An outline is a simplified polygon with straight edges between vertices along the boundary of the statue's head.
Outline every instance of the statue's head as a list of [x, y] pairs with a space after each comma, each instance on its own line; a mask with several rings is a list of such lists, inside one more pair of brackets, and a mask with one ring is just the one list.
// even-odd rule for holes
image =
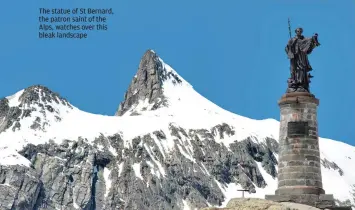
[[295, 29], [295, 32], [297, 36], [301, 36], [303, 32], [303, 29], [300, 27], [299, 27]]

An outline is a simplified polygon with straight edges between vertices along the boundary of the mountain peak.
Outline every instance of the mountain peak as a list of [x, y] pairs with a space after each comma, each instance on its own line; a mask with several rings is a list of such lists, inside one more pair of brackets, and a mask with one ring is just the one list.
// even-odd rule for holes
[[48, 88], [44, 86], [40, 85], [34, 85], [22, 90], [10, 96], [0, 99], [0, 123], [0, 133], [11, 127], [14, 132], [21, 127], [23, 127], [24, 120], [30, 122], [26, 123], [33, 129], [40, 129], [45, 130], [46, 127], [48, 127], [50, 123], [54, 121], [58, 122], [62, 119], [63, 115], [73, 109], [72, 105], [64, 98], [62, 98], [59, 94], [52, 91]]
[[132, 80], [125, 94], [124, 99], [120, 104], [118, 109], [115, 115], [120, 116], [124, 115], [125, 113], [129, 111], [131, 115], [137, 115], [139, 111], [150, 110], [155, 110], [161, 107], [167, 107], [168, 105], [166, 97], [166, 94], [164, 94], [164, 84], [171, 84], [175, 86], [186, 84], [184, 85], [190, 85], [185, 81], [168, 65], [152, 50], [147, 50], [143, 56], [140, 62], [137, 73]]
[[29, 105], [35, 103], [39, 103], [46, 104], [54, 102], [57, 104], [61, 104], [65, 106], [71, 107], [70, 103], [64, 98], [59, 95], [58, 93], [54, 92], [47, 87], [42, 85], [34, 85], [27, 88], [22, 91], [20, 91], [21, 93], [20, 97], [18, 99], [20, 103], [20, 107], [22, 105]]

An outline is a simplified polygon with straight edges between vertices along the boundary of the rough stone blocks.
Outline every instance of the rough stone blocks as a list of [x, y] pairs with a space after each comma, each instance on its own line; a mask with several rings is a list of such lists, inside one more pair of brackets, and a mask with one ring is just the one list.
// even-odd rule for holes
[[319, 100], [309, 93], [287, 93], [279, 100], [280, 112], [279, 156], [278, 165], [278, 188], [275, 192], [275, 195], [266, 195], [264, 199], [280, 202], [291, 202], [309, 205], [322, 209], [352, 209], [348, 207], [336, 207], [333, 195], [327, 195], [322, 187], [322, 180], [318, 136], [317, 107], [319, 104]]
[[280, 127], [279, 142], [280, 148], [279, 159], [278, 188], [275, 193], [279, 195], [288, 194], [292, 195], [311, 194], [323, 194], [321, 172], [320, 155], [318, 137], [317, 108], [319, 100], [314, 97], [314, 95], [307, 93], [288, 93], [283, 96], [279, 102], [281, 116]]
[[323, 209], [327, 208], [331, 208], [335, 206], [333, 195], [323, 194], [324, 195], [308, 194], [304, 194], [300, 195], [266, 195], [265, 199], [270, 200], [277, 202], [291, 202], [303, 204], [312, 206]]

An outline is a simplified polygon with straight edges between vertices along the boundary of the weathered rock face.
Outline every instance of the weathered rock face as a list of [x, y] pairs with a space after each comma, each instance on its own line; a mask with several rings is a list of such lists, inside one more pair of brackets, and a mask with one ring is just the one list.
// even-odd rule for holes
[[[234, 131], [228, 124], [220, 124], [208, 130], [192, 130], [170, 125], [169, 134], [174, 136], [175, 148], [170, 152], [164, 152], [160, 147], [166, 140], [167, 133], [157, 131], [134, 138], [131, 145], [125, 147], [125, 141], [120, 134], [109, 136], [102, 135], [96, 138], [93, 144], [89, 144], [86, 139], [66, 140], [59, 146], [52, 141], [37, 146], [29, 144], [19, 153], [32, 162], [32, 168], [20, 168], [26, 173], [17, 173], [18, 178], [21, 182], [12, 183], [10, 178], [5, 179], [9, 185], [1, 185], [6, 197], [0, 200], [0, 204], [4, 209], [19, 208], [24, 205], [28, 210], [34, 206], [38, 209], [152, 209], [183, 209], [183, 199], [193, 207], [201, 208], [210, 205], [220, 205], [225, 199], [217, 181], [223, 185], [231, 183], [238, 183], [255, 193], [255, 186], [263, 188], [266, 184], [255, 161], [262, 163], [264, 169], [275, 178], [277, 161], [273, 153], [277, 151], [277, 142], [273, 139], [268, 139], [265, 144], [255, 144], [252, 137], [232, 144], [228, 150], [224, 145], [215, 142], [216, 137], [230, 136]], [[17, 167], [4, 167], [1, 174], [5, 174], [11, 178]], [[28, 196], [23, 198], [19, 195]]]
[[59, 122], [61, 119], [61, 115], [60, 110], [52, 105], [63, 106], [69, 109], [73, 109], [69, 102], [58, 94], [53, 92], [46, 87], [39, 85], [35, 85], [25, 89], [23, 92], [19, 92], [17, 96], [11, 96], [18, 98], [18, 103], [14, 107], [9, 103], [9, 99], [5, 98], [0, 99], [0, 123], [0, 133], [11, 127], [13, 131], [20, 130], [21, 128], [21, 119], [33, 116], [33, 121], [31, 124], [31, 128], [35, 130], [45, 130], [49, 125], [51, 121]]
[[9, 103], [8, 99], [4, 98], [0, 100], [0, 119], [3, 123], [0, 124], [0, 132], [1, 132], [7, 129], [13, 125], [15, 122], [14, 131], [15, 129], [15, 128], [20, 127], [19, 120], [20, 120], [19, 117], [21, 116], [22, 112], [18, 107], [9, 107]]
[[46, 87], [41, 85], [36, 85], [26, 88], [19, 98], [20, 102], [19, 106], [29, 106], [34, 104], [38, 104], [41, 108], [43, 106], [47, 108], [47, 110], [51, 112], [53, 109], [52, 107], [48, 105], [46, 107], [46, 104], [50, 104], [50, 103], [54, 102], [57, 104], [62, 104], [62, 105], [71, 107], [71, 106], [67, 100], [59, 95], [59, 94], [52, 91]]
[[96, 163], [101, 159], [96, 156], [93, 151], [93, 149], [80, 138], [78, 141], [74, 142], [68, 141], [64, 141], [62, 145], [57, 145], [52, 142], [42, 145], [35, 146], [30, 144], [25, 147], [20, 153], [32, 162], [32, 166], [35, 170], [40, 182], [42, 183], [42, 187], [37, 199], [37, 204], [39, 209], [52, 209], [61, 208], [65, 206], [67, 210], [74, 207], [78, 207], [82, 209], [90, 207], [92, 198], [92, 183], [96, 174], [94, 171], [95, 167], [100, 167]]
[[0, 209], [33, 209], [36, 205], [37, 200], [40, 191], [42, 187], [42, 184], [39, 178], [34, 169], [16, 165], [17, 166], [0, 166]]
[[320, 161], [323, 167], [330, 169], [336, 170], [338, 171], [340, 176], [343, 176], [344, 174], [343, 170], [334, 162], [330, 162], [330, 161], [324, 158], [325, 159], [321, 159]]
[[164, 64], [157, 55], [156, 53], [151, 50], [148, 50], [141, 59], [137, 73], [133, 79], [127, 91], [124, 96], [124, 100], [120, 104], [118, 109], [115, 115], [120, 116], [124, 115], [128, 110], [131, 110], [130, 115], [137, 115], [138, 113], [134, 109], [140, 101], [146, 101], [149, 106], [140, 108], [148, 110], [154, 110], [164, 106], [167, 106], [167, 102], [163, 93], [162, 85], [165, 80], [170, 79], [175, 83], [181, 83], [179, 76], [167, 70]]

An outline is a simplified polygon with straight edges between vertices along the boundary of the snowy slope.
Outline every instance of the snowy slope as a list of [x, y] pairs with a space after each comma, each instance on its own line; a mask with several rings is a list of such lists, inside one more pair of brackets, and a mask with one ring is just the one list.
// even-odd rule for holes
[[[132, 141], [135, 137], [161, 130], [167, 135], [165, 141], [154, 138], [155, 142], [164, 158], [177, 147], [185, 157], [195, 163], [193, 156], [189, 139], [182, 140], [187, 149], [182, 148], [173, 141], [174, 137], [168, 133], [170, 125], [187, 129], [209, 129], [216, 125], [225, 123], [231, 126], [236, 132], [222, 139], [216, 136], [215, 141], [229, 148], [230, 144], [236, 141], [241, 141], [252, 136], [255, 143], [263, 143], [267, 137], [278, 140], [279, 122], [273, 119], [257, 120], [241, 116], [227, 111], [216, 105], [196, 92], [190, 84], [186, 81], [171, 67], [159, 58], [164, 70], [177, 76], [181, 82], [176, 82], [174, 78], [168, 78], [162, 85], [162, 89], [167, 105], [158, 109], [152, 110], [148, 108], [152, 104], [147, 100], [141, 100], [125, 113], [135, 112], [139, 114], [134, 116], [127, 114], [119, 117], [115, 116], [106, 116], [88, 113], [81, 110], [68, 103], [61, 103], [60, 98], [53, 100], [45, 100], [41, 97], [30, 103], [25, 103], [21, 97], [27, 90], [22, 90], [7, 98], [9, 107], [18, 107], [22, 110], [33, 109], [30, 116], [22, 116], [20, 120], [21, 127], [14, 130], [15, 124], [0, 133], [0, 165], [22, 165], [29, 167], [32, 163], [17, 152], [30, 143], [35, 145], [42, 144], [51, 140], [60, 145], [64, 139], [77, 139], [81, 137], [87, 139], [91, 145], [99, 135], [110, 136], [119, 133], [124, 138], [124, 148], [132, 147]], [[353, 200], [350, 193], [355, 182], [355, 171], [353, 167], [355, 163], [355, 148], [344, 143], [328, 139], [320, 138], [321, 158], [336, 163], [337, 167], [322, 168], [324, 188], [327, 193], [332, 193], [339, 201]], [[261, 173], [267, 184], [265, 188], [257, 188], [255, 194], [246, 194], [247, 197], [257, 197], [262, 198], [267, 194], [273, 194], [277, 186], [277, 180], [264, 170], [260, 162], [256, 162]], [[226, 205], [230, 198], [242, 196], [236, 190], [242, 187], [233, 183], [224, 185], [215, 180], [226, 197], [222, 205]], [[103, 175], [108, 186], [105, 192], [105, 198], [112, 187], [110, 179], [111, 169], [105, 168]], [[134, 163], [133, 168], [137, 178], [143, 180], [139, 163]], [[158, 167], [154, 172], [152, 168], [151, 173], [158, 177], [166, 176], [163, 167]], [[39, 86], [34, 88], [39, 95], [44, 95], [48, 93]], [[39, 119], [43, 126], [39, 129], [30, 128]], [[4, 126], [5, 117], [0, 117], [0, 128]], [[48, 104], [53, 108], [52, 112], [44, 109]], [[154, 158], [151, 164], [162, 165]], [[117, 156], [117, 152], [111, 148], [112, 153]], [[182, 201], [187, 209], [188, 207], [186, 201]], [[343, 175], [340, 174], [338, 168], [342, 169]], [[122, 171], [122, 164], [118, 170]]]

